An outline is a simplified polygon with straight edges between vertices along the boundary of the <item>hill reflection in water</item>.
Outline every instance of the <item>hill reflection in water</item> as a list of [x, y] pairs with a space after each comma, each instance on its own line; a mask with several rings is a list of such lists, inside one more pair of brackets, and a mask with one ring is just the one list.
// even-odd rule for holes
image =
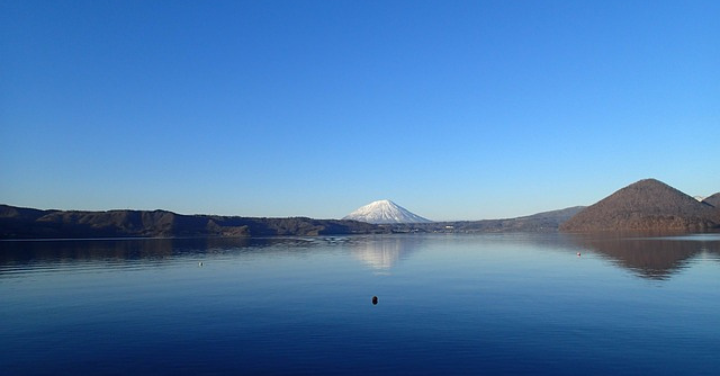
[[91, 265], [98, 267], [106, 266], [119, 267], [130, 266], [139, 261], [158, 264], [179, 259], [201, 260], [211, 255], [226, 254], [240, 255], [244, 253], [277, 252], [292, 249], [296, 252], [307, 251], [307, 247], [315, 243], [309, 238], [285, 238], [204, 237], [200, 238], [144, 238], [61, 240], [16, 241], [0, 241], [0, 274], [6, 270], [19, 270], [41, 266], [45, 268], [66, 267], [79, 264], [83, 267]]
[[675, 274], [684, 269], [694, 258], [703, 256], [720, 262], [720, 234], [709, 234], [666, 236], [635, 236], [603, 234], [605, 235], [573, 235], [572, 240], [580, 247], [591, 251], [603, 257], [612, 261], [615, 265], [632, 270], [637, 275], [644, 278], [659, 280], [669, 279]]

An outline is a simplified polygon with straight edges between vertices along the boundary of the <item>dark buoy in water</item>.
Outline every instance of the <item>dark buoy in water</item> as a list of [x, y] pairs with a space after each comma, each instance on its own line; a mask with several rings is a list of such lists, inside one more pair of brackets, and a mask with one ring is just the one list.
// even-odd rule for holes
[[581, 257], [581, 253], [579, 252], [577, 252], [577, 257]]
[[373, 296], [372, 299], [372, 303], [373, 305], [377, 305], [378, 303], [378, 298], [377, 296]]

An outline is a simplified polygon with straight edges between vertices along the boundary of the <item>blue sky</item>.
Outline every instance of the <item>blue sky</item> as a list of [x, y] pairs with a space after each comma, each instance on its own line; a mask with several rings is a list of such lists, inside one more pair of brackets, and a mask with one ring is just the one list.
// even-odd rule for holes
[[0, 203], [41, 208], [100, 210], [131, 208], [228, 215], [338, 218], [371, 201], [388, 198], [427, 218], [438, 220], [512, 217], [594, 202], [637, 180], [653, 176], [691, 195], [709, 195], [720, 190], [720, 1], [701, 1], [33, 1], [0, 0]]

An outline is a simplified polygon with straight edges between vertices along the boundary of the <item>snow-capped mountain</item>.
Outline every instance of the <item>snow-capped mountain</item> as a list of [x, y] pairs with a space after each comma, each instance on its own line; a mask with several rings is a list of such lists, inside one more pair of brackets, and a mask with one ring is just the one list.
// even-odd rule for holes
[[379, 200], [359, 208], [342, 219], [349, 220], [354, 220], [368, 223], [377, 224], [402, 223], [428, 223], [432, 221], [417, 215], [400, 206], [389, 200]]

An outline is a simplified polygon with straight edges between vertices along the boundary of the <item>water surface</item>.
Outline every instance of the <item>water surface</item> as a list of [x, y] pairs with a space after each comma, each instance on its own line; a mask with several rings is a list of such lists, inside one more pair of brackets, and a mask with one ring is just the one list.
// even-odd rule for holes
[[262, 239], [181, 239], [0, 242], [0, 368], [4, 374], [313, 374], [555, 374], [638, 375], [717, 374], [720, 364], [720, 235], [615, 238], [606, 236], [585, 237], [554, 234], [455, 235], [444, 234]]

